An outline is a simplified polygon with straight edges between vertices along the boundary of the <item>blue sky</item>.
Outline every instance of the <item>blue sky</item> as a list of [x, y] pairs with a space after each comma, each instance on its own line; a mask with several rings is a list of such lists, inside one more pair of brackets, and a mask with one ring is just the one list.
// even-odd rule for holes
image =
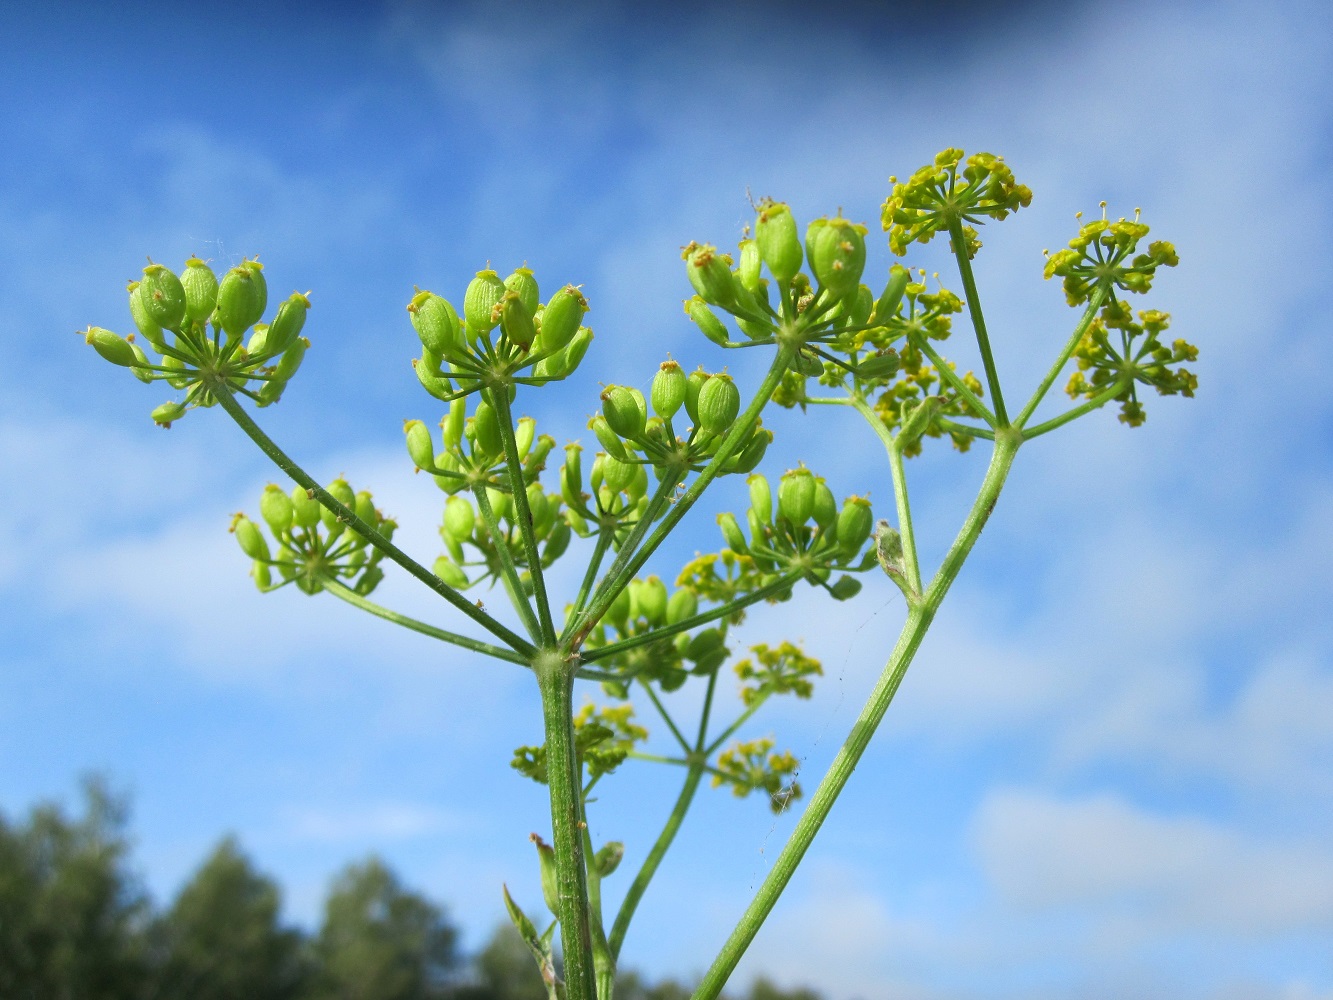
[[[1150, 400], [1148, 425], [1131, 432], [1102, 412], [1026, 448], [997, 511], [865, 760], [744, 967], [845, 998], [1144, 997], [1311, 1000], [1333, 998], [1333, 631], [1333, 408], [1322, 388], [1328, 334], [1330, 17], [1313, 5], [1106, 4], [1100, 10], [750, 6], [648, 10], [510, 5], [231, 6], [189, 15], [67, 4], [9, 17], [0, 53], [0, 331], [0, 471], [10, 511], [0, 525], [0, 808], [12, 816], [44, 797], [73, 802], [79, 773], [100, 770], [133, 795], [139, 861], [149, 887], [166, 899], [226, 830], [284, 883], [291, 918], [313, 923], [329, 875], [372, 849], [449, 907], [476, 944], [501, 917], [500, 882], [535, 908], [539, 894], [527, 832], [548, 827], [542, 791], [507, 768], [511, 749], [539, 737], [536, 688], [520, 671], [478, 664], [327, 600], [255, 593], [225, 525], [276, 475], [219, 412], [194, 413], [165, 435], [146, 416], [165, 397], [98, 361], [72, 331], [91, 323], [129, 329], [122, 287], [149, 255], [175, 265], [194, 252], [224, 266], [259, 252], [274, 290], [313, 289], [308, 361], [264, 426], [322, 479], [343, 472], [400, 519], [407, 548], [433, 559], [441, 494], [407, 465], [400, 421], [439, 415], [410, 374], [415, 340], [402, 310], [415, 283], [456, 298], [475, 269], [531, 264], [545, 290], [582, 283], [598, 339], [578, 378], [521, 402], [558, 441], [582, 436], [601, 381], [645, 384], [666, 353], [756, 382], [761, 359], [722, 357], [683, 317], [682, 243], [735, 241], [748, 217], [746, 191], [788, 200], [801, 220], [835, 211], [874, 224], [891, 173], [907, 174], [945, 145], [1001, 152], [1036, 194], [1032, 207], [985, 231], [978, 276], [1006, 384], [1033, 383], [1073, 320], [1057, 288], [1040, 281], [1041, 251], [1072, 236], [1075, 211], [1136, 208], [1183, 257], [1150, 298], [1201, 351], [1199, 398]], [[793, 824], [756, 801], [704, 794], [627, 940], [627, 961], [656, 975], [704, 968]], [[814, 700], [768, 712], [751, 734], [776, 733], [817, 780], [871, 685], [903, 616], [886, 581], [835, 607], [813, 593], [749, 619], [751, 642], [799, 635], [827, 669]], [[840, 414], [818, 421], [775, 415], [771, 473], [806, 457], [840, 494], [866, 491], [887, 507], [887, 476], [874, 439]], [[927, 561], [940, 557], [980, 477], [985, 455], [933, 449], [909, 469]], [[627, 841], [627, 865], [642, 855], [674, 796], [676, 775], [637, 764], [604, 787], [594, 834]], [[390, 574], [383, 603], [447, 622], [432, 601]], [[704, 509], [682, 531], [683, 554], [718, 544]], [[742, 483], [723, 481], [712, 509], [739, 508]], [[892, 260], [872, 225], [871, 274]], [[937, 245], [910, 260], [950, 275]]]

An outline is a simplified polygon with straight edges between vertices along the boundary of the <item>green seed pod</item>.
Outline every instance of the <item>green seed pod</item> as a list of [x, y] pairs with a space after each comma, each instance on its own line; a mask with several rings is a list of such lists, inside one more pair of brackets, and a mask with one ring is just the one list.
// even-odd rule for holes
[[623, 386], [611, 385], [606, 388], [601, 395], [603, 414], [607, 424], [616, 435], [624, 439], [637, 440], [643, 438], [647, 414], [642, 395], [636, 390]]
[[723, 633], [717, 628], [709, 628], [701, 631], [692, 638], [685, 654], [688, 659], [697, 663], [706, 657], [711, 657], [719, 650], [725, 650]]
[[527, 486], [526, 493], [530, 513], [532, 517], [534, 530], [539, 537], [544, 536], [551, 526], [553, 519], [552, 506], [541, 486], [537, 481]]
[[619, 492], [627, 488], [635, 479], [636, 464], [621, 460], [608, 454], [602, 461], [602, 473], [605, 484], [614, 492]]
[[874, 307], [871, 318], [874, 323], [883, 324], [896, 315], [910, 279], [910, 273], [907, 268], [899, 264], [893, 264], [890, 269], [890, 275], [885, 287]]
[[469, 584], [468, 578], [464, 570], [445, 556], [440, 556], [433, 565], [433, 571], [436, 576], [447, 585], [457, 590], [466, 589]]
[[728, 512], [717, 515], [717, 521], [721, 529], [724, 539], [733, 552], [739, 554], [748, 554], [749, 550], [748, 544], [734, 514]]
[[654, 377], [650, 392], [652, 407], [655, 413], [664, 419], [670, 419], [680, 408], [686, 397], [687, 377], [678, 363], [672, 360], [667, 360], [660, 365], [658, 373]]
[[751, 538], [758, 540], [766, 538], [766, 524], [752, 506], [746, 510], [746, 518], [750, 533]]
[[186, 370], [185, 362], [172, 356], [167, 356], [162, 359], [162, 367], [170, 371], [182, 373], [177, 376], [168, 376], [166, 380], [171, 387], [177, 389], [184, 389], [188, 383], [188, 377], [184, 374]]
[[475, 435], [474, 452], [479, 449], [483, 455], [496, 457], [502, 455], [504, 450], [504, 441], [497, 413], [488, 402], [483, 401], [477, 407], [473, 421], [473, 427]]
[[535, 316], [540, 304], [538, 284], [531, 270], [524, 265], [511, 273], [504, 281], [506, 288], [518, 293], [523, 304], [530, 316]]
[[520, 294], [512, 290], [506, 290], [497, 306], [502, 331], [509, 342], [525, 350], [531, 346], [536, 337], [536, 330], [531, 313], [524, 304]]
[[265, 350], [271, 353], [285, 352], [296, 340], [303, 328], [310, 302], [307, 296], [294, 291], [279, 307], [272, 323], [269, 327]]
[[464, 301], [464, 316], [469, 332], [474, 336], [479, 336], [489, 332], [499, 323], [499, 317], [495, 312], [495, 308], [506, 291], [505, 285], [494, 270], [486, 269], [477, 272], [475, 277], [467, 286]]
[[564, 377], [573, 372], [581, 362], [586, 354], [594, 336], [592, 330], [586, 327], [580, 327], [574, 336], [566, 346], [561, 355], [562, 370], [559, 374]]
[[132, 281], [127, 286], [131, 316], [138, 331], [160, 354], [165, 343], [161, 326], [152, 320], [143, 302], [141, 291], [142, 282]]
[[713, 673], [724, 664], [730, 652], [726, 647], [720, 647], [703, 655], [696, 660], [696, 665], [693, 672], [697, 674], [705, 675]]
[[746, 481], [749, 488], [750, 505], [763, 524], [770, 524], [772, 520], [772, 498], [770, 486], [766, 478], [761, 474], [756, 473], [749, 476]]
[[512, 520], [513, 504], [512, 496], [508, 493], [491, 487], [486, 487], [486, 495], [495, 517], [500, 520], [508, 519]]
[[757, 427], [749, 441], [728, 465], [727, 471], [737, 473], [748, 473], [754, 470], [762, 460], [768, 446], [773, 441], [773, 435], [771, 431]]
[[[332, 497], [350, 511], [355, 513], [356, 495], [352, 488], [344, 478], [340, 477], [329, 484], [327, 491]], [[325, 507], [321, 506], [321, 519], [327, 529], [331, 529], [340, 524], [337, 514]]]
[[151, 417], [156, 424], [164, 428], [169, 428], [173, 422], [184, 417], [186, 408], [183, 404], [173, 401], [169, 401], [155, 408], [151, 413]]
[[618, 867], [624, 855], [624, 843], [612, 841], [607, 843], [594, 853], [591, 866], [601, 880], [610, 876]]
[[229, 339], [239, 338], [243, 333], [261, 319], [266, 306], [267, 292], [262, 273], [244, 264], [229, 270], [220, 283], [213, 321], [222, 327]]
[[834, 218], [823, 218], [813, 221], [806, 230], [806, 252], [813, 273], [820, 286], [827, 289], [835, 299], [840, 299], [857, 288], [865, 265], [865, 227], [838, 216]]
[[294, 564], [296, 558], [292, 550], [284, 545], [279, 548], [275, 556], [275, 561], [278, 567], [279, 573], [285, 580], [290, 580], [294, 578], [296, 572]]
[[637, 596], [637, 600], [639, 612], [651, 626], [661, 626], [665, 621], [668, 602], [668, 595], [666, 587], [662, 580], [656, 575], [651, 575], [643, 583]]
[[[588, 303], [577, 286], [567, 285], [549, 299], [543, 312], [540, 339], [540, 348], [543, 353], [558, 350], [570, 345], [580, 327], [584, 315], [589, 309]], [[582, 357], [581, 353], [570, 365], [566, 374], [573, 369]]]
[[272, 588], [272, 581], [269, 567], [265, 562], [255, 561], [252, 565], [251, 574], [260, 592], [265, 592]]
[[698, 294], [706, 303], [726, 308], [734, 304], [736, 279], [731, 270], [732, 258], [728, 255], [718, 253], [716, 247], [708, 244], [702, 245], [692, 242], [682, 251], [682, 258], [686, 263], [687, 276]]
[[[549, 435], [542, 434], [536, 438], [535, 447], [530, 443], [526, 455], [523, 443], [523, 435], [524, 421], [532, 418], [520, 418], [516, 435], [518, 442], [520, 455], [523, 456], [523, 464], [526, 471], [534, 474], [544, 469], [547, 458], [555, 445], [555, 439]], [[533, 432], [535, 433], [535, 421], [532, 421]]]
[[861, 582], [855, 578], [844, 574], [829, 589], [830, 594], [838, 601], [848, 600], [856, 596], [862, 588]]
[[452, 305], [444, 298], [428, 291], [417, 291], [407, 306], [412, 324], [423, 346], [437, 357], [454, 357], [463, 353], [464, 344], [458, 316]]
[[146, 367], [151, 363], [145, 353], [137, 344], [131, 343], [131, 348], [135, 356], [137, 364], [131, 367], [131, 371], [137, 379], [146, 384], [150, 383], [154, 380], [153, 373]]
[[841, 550], [846, 558], [850, 558], [857, 554], [870, 536], [873, 526], [873, 516], [869, 499], [853, 495], [845, 501], [838, 516], [836, 536]]
[[260, 308], [261, 316], [267, 305], [267, 287], [266, 280], [263, 275], [263, 264], [257, 259], [243, 259], [240, 266], [244, 268], [249, 272], [254, 283], [260, 294]]
[[700, 426], [702, 430], [717, 435], [725, 434], [738, 417], [740, 406], [740, 393], [733, 380], [726, 373], [713, 375], [700, 389], [697, 405]]
[[475, 526], [476, 514], [472, 505], [466, 498], [459, 496], [451, 496], [445, 502], [442, 531], [448, 536], [460, 542], [470, 539]]
[[431, 470], [435, 469], [435, 459], [433, 442], [429, 429], [421, 420], [409, 420], [404, 422], [404, 430], [408, 452], [415, 466], [420, 469]]
[[648, 476], [646, 466], [640, 463], [634, 464], [635, 474], [633, 479], [626, 491], [629, 500], [637, 507], [642, 500], [645, 504], [648, 484]]
[[308, 339], [298, 337], [296, 341], [283, 353], [273, 374], [273, 378], [280, 382], [286, 382], [294, 375], [299, 368], [305, 353], [310, 345]]
[[443, 441], [446, 448], [457, 448], [462, 440], [466, 414], [466, 399], [459, 398], [451, 401], [448, 415], [441, 420], [441, 425]]
[[252, 559], [266, 561], [270, 558], [267, 544], [257, 525], [243, 515], [237, 515], [232, 524], [232, 530], [243, 552]]
[[175, 330], [180, 327], [186, 315], [186, 300], [185, 291], [179, 278], [171, 271], [162, 265], [150, 263], [144, 270], [139, 293], [143, 305], [151, 321], [162, 327]]
[[814, 508], [817, 483], [814, 474], [803, 465], [796, 469], [785, 472], [781, 478], [778, 491], [778, 516], [784, 518], [793, 526], [798, 527], [804, 524], [810, 518]]
[[356, 492], [354, 505], [349, 505], [359, 519], [370, 526], [374, 526], [380, 519], [374, 506], [372, 494], [368, 491], [362, 491]]
[[85, 342], [91, 345], [102, 358], [114, 364], [125, 367], [133, 367], [139, 362], [130, 343], [121, 336], [103, 328], [90, 326], [85, 333]]
[[761, 256], [756, 241], [749, 239], [743, 239], [738, 246], [740, 250], [737, 277], [744, 288], [753, 293], [760, 289], [762, 280], [761, 275]]
[[815, 495], [812, 516], [817, 525], [826, 531], [837, 522], [838, 515], [838, 508], [836, 500], [831, 490], [821, 476], [817, 477]]
[[787, 285], [800, 270], [803, 258], [797, 224], [786, 203], [765, 201], [760, 206], [755, 225], [755, 241], [761, 257], [771, 272], [781, 285]]
[[712, 377], [700, 367], [688, 376], [686, 389], [685, 406], [687, 414], [695, 427], [700, 425], [698, 402], [702, 388]]
[[599, 492], [603, 484], [604, 480], [602, 468], [604, 460], [606, 456], [599, 452], [595, 457], [589, 475], [589, 483], [591, 490], [595, 493]]
[[729, 334], [724, 324], [699, 296], [696, 296], [684, 301], [685, 312], [709, 340], [719, 345], [724, 345], [730, 342]]
[[869, 288], [863, 284], [857, 286], [856, 290], [845, 298], [842, 305], [842, 310], [845, 323], [852, 326], [863, 326], [867, 324], [875, 304], [875, 300]]
[[620, 591], [613, 600], [608, 608], [605, 618], [619, 629], [623, 631], [629, 619], [630, 607], [630, 589], [626, 588]]
[[565, 447], [565, 459], [561, 469], [561, 495], [567, 505], [571, 507], [581, 507], [583, 502], [582, 493], [583, 485], [581, 467], [581, 446], [576, 443], [571, 443]]
[[210, 317], [216, 306], [219, 287], [217, 277], [207, 263], [193, 255], [186, 262], [186, 266], [180, 278], [185, 297], [185, 317], [192, 322], [204, 322]]
[[536, 422], [533, 418], [524, 416], [517, 421], [515, 427], [515, 436], [516, 450], [520, 460], [526, 459], [534, 443]]
[[543, 567], [549, 567], [566, 551], [572, 537], [572, 531], [569, 524], [562, 519], [555, 522], [543, 549], [541, 559]]
[[294, 508], [290, 497], [276, 484], [268, 484], [261, 495], [260, 508], [261, 515], [270, 528], [275, 538], [279, 538], [291, 528], [294, 517]]
[[680, 589], [671, 594], [667, 605], [666, 616], [667, 624], [674, 625], [694, 616], [698, 613], [698, 599], [692, 590]]
[[262, 323], [258, 323], [253, 327], [251, 336], [245, 347], [247, 357], [252, 360], [262, 358], [268, 353], [269, 333], [269, 325]]
[[293, 506], [294, 520], [297, 525], [308, 529], [314, 527], [319, 521], [322, 508], [318, 501], [308, 493], [305, 487], [298, 485], [290, 492], [290, 498]]
[[857, 377], [864, 379], [872, 379], [891, 378], [898, 370], [900, 366], [900, 359], [893, 347], [877, 352], [859, 363], [855, 369]]
[[595, 415], [588, 424], [589, 429], [593, 430], [598, 440], [606, 450], [608, 454], [622, 461], [628, 461], [630, 457], [629, 451], [625, 447], [621, 440], [612, 429], [603, 415]]

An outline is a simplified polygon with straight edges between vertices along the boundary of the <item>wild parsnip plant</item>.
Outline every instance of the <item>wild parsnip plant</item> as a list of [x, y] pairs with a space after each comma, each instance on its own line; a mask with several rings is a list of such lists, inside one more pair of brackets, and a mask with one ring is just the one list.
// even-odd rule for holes
[[[278, 401], [310, 344], [302, 335], [310, 298], [294, 292], [264, 324], [268, 295], [261, 264], [248, 259], [221, 278], [196, 257], [178, 274], [152, 263], [128, 290], [138, 341], [93, 326], [84, 335], [101, 356], [149, 383], [164, 381], [184, 395], [153, 410], [154, 421], [168, 427], [194, 409], [220, 406], [295, 485], [264, 489], [257, 521], [238, 513], [231, 527], [262, 592], [293, 585], [309, 595], [326, 593], [385, 620], [530, 671], [541, 692], [545, 742], [516, 749], [513, 767], [550, 790], [552, 844], [535, 837], [550, 925], [542, 929], [504, 893], [510, 913], [531, 948], [552, 998], [611, 1000], [617, 961], [633, 915], [705, 778], [742, 796], [757, 791], [779, 812], [800, 796], [795, 758], [766, 739], [736, 739], [771, 697], [809, 697], [820, 663], [789, 642], [755, 645], [733, 664], [742, 702], [721, 722], [715, 697], [723, 669], [733, 658], [729, 632], [752, 604], [787, 600], [804, 583], [841, 602], [858, 594], [860, 573], [884, 571], [903, 593], [907, 617], [882, 675], [770, 872], [698, 988], [697, 1000], [715, 999], [788, 882], [877, 728], [942, 602], [991, 514], [1021, 445], [1113, 401], [1129, 427], [1144, 422], [1142, 392], [1193, 395], [1195, 348], [1182, 340], [1164, 343], [1167, 313], [1130, 310], [1127, 295], [1148, 292], [1160, 267], [1177, 265], [1176, 251], [1135, 218], [1084, 222], [1069, 247], [1047, 256], [1046, 277], [1062, 277], [1067, 301], [1082, 312], [1044, 377], [1012, 417], [993, 354], [972, 268], [980, 225], [1028, 206], [1031, 196], [1000, 157], [949, 149], [891, 190], [880, 221], [897, 256], [943, 233], [955, 255], [961, 296], [895, 264], [878, 293], [864, 283], [866, 227], [836, 215], [809, 223], [803, 238], [787, 204], [765, 200], [735, 257], [693, 242], [683, 250], [686, 274], [696, 293], [684, 307], [703, 335], [723, 348], [771, 353], [767, 374], [746, 400], [730, 376], [663, 362], [645, 387], [609, 385], [589, 426], [598, 449], [588, 461], [579, 442], [562, 448], [515, 410], [518, 395], [568, 377], [583, 361], [593, 338], [581, 289], [566, 285], [543, 303], [532, 271], [481, 271], [465, 286], [461, 314], [442, 296], [418, 290], [406, 307], [422, 348], [414, 369], [424, 391], [447, 407], [437, 434], [420, 419], [404, 424], [409, 458], [444, 491], [442, 554], [428, 566], [393, 544], [394, 523], [342, 478], [321, 486], [257, 425], [243, 401], [262, 408]], [[861, 414], [885, 450], [895, 514], [877, 523], [863, 497], [844, 498], [804, 464], [772, 480], [758, 471], [773, 433], [760, 420], [770, 402], [789, 409], [847, 405]], [[628, 758], [664, 763], [685, 773], [676, 802], [609, 922], [601, 886], [619, 870], [623, 845], [591, 843], [586, 818], [591, 792]], [[993, 448], [984, 481], [948, 553], [930, 575], [920, 566], [904, 463], [930, 439], [947, 438], [962, 452], [981, 439]], [[716, 478], [747, 475], [750, 507], [718, 517], [724, 548], [686, 562], [672, 584], [640, 571]], [[417, 579], [487, 635], [484, 640], [413, 619], [370, 600], [388, 561]], [[593, 543], [578, 592], [553, 601], [545, 576], [576, 535]], [[980, 351], [983, 376], [960, 372], [940, 351], [965, 307]], [[648, 754], [632, 698], [641, 696], [678, 746], [670, 754]], [[464, 592], [499, 583], [514, 607], [522, 632], [507, 627]], [[688, 683], [703, 686], [700, 716], [688, 725], [672, 717], [661, 696]], [[1039, 423], [1032, 415], [1072, 360], [1071, 407]], [[578, 681], [598, 686], [602, 700], [575, 706]], [[552, 954], [560, 927], [563, 978]]]

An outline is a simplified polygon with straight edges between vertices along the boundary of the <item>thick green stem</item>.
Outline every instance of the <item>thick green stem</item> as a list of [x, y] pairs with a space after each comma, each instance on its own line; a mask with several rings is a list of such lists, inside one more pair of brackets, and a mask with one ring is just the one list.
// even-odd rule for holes
[[522, 460], [519, 455], [512, 420], [512, 413], [506, 388], [496, 392], [487, 392], [496, 411], [504, 444], [509, 477], [520, 534], [523, 540], [540, 626], [541, 641], [544, 645], [554, 646], [556, 639], [533, 520], [523, 476]]
[[494, 544], [501, 568], [501, 577], [511, 602], [534, 642], [541, 642], [541, 632], [537, 619], [525, 594], [520, 577], [498, 518], [490, 502], [486, 485], [476, 484], [473, 491], [478, 510]]
[[435, 627], [372, 602], [336, 581], [324, 579], [320, 583], [325, 590], [344, 601], [369, 613], [413, 631], [492, 657], [525, 666], [529, 665], [528, 660], [513, 651]]
[[920, 603], [909, 608], [907, 621], [882, 673], [853, 728], [811, 798], [793, 832], [759, 890], [693, 996], [693, 1000], [715, 1000], [784, 889], [863, 754], [891, 702], [944, 597], [991, 514], [1021, 442], [1020, 434], [1010, 431], [997, 434], [996, 445], [986, 477], [963, 526]]
[[985, 323], [968, 253], [961, 220], [954, 220], [949, 227], [954, 255], [964, 288], [964, 292], [984, 366], [998, 427], [1007, 427], [1009, 423]]
[[858, 396], [851, 396], [850, 403], [862, 415], [884, 444], [890, 466], [900, 533], [903, 549], [903, 561], [909, 584], [918, 595], [922, 588], [921, 574], [907, 487], [903, 455], [889, 429], [864, 399]]
[[478, 624], [525, 657], [535, 652], [535, 648], [475, 605], [460, 593], [419, 564], [330, 494], [278, 447], [250, 417], [236, 400], [225, 380], [211, 380], [209, 387], [222, 407], [271, 460], [314, 498], [386, 556]]
[[1061, 352], [1015, 421], [1017, 426], [1024, 426], [1056, 380], [1104, 303], [1108, 291], [1104, 286], [1099, 286], [1090, 300], [1087, 308]]
[[577, 649], [588, 632], [605, 613], [617, 595], [690, 509], [744, 440], [748, 438], [760, 414], [778, 387], [796, 352], [796, 347], [784, 344], [778, 351], [767, 375], [754, 397], [732, 426], [709, 463], [687, 490], [675, 503], [658, 526], [626, 563], [615, 578], [608, 576], [574, 634], [561, 644], [563, 648]]
[[557, 654], [547, 651], [538, 654], [533, 664], [540, 685], [544, 721], [548, 786], [550, 801], [567, 1000], [595, 1000], [595, 968], [584, 842], [581, 769], [577, 756], [573, 723], [573, 677]]
[[672, 843], [690, 806], [703, 774], [703, 767], [700, 762], [690, 765], [684, 784], [673, 808], [663, 828], [631, 884], [618, 912], [609, 937], [609, 946], [613, 957], [618, 957], [627, 931], [638, 905]]

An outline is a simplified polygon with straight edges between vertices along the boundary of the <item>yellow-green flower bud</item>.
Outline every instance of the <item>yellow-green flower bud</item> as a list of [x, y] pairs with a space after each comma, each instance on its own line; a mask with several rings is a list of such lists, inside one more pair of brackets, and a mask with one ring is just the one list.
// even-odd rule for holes
[[267, 544], [257, 525], [242, 514], [234, 518], [231, 528], [243, 552], [252, 559], [267, 561], [270, 557]]
[[180, 278], [185, 297], [185, 317], [192, 322], [206, 322], [215, 309], [219, 287], [217, 277], [207, 263], [193, 255], [186, 262], [186, 266]]
[[859, 283], [865, 264], [865, 227], [840, 217], [817, 219], [808, 226], [806, 236], [806, 252], [813, 273], [820, 286], [827, 289], [835, 299], [840, 299], [856, 288]]
[[256, 261], [253, 268], [247, 263], [228, 270], [219, 285], [214, 320], [231, 339], [239, 338], [243, 333], [261, 319], [267, 302], [266, 284]]
[[436, 577], [452, 588], [460, 590], [468, 587], [469, 583], [468, 578], [464, 570], [444, 556], [440, 556], [433, 565], [433, 571]]
[[127, 286], [131, 314], [134, 323], [140, 334], [156, 349], [161, 352], [165, 343], [161, 326], [152, 320], [144, 304], [141, 292], [142, 282], [132, 281]]
[[114, 364], [125, 367], [132, 367], [139, 363], [131, 344], [123, 337], [103, 328], [90, 326], [85, 333], [85, 341], [92, 346], [101, 357]]
[[538, 284], [531, 270], [525, 266], [516, 269], [503, 281], [507, 289], [517, 292], [529, 316], [535, 316], [540, 305], [539, 290]]
[[261, 515], [277, 539], [291, 528], [294, 516], [294, 508], [290, 497], [276, 484], [267, 484], [261, 497], [260, 508]]
[[835, 524], [838, 516], [838, 508], [836, 500], [831, 490], [822, 478], [816, 477], [816, 488], [812, 516], [818, 526], [826, 531]]
[[748, 544], [733, 513], [726, 512], [717, 515], [717, 520], [725, 541], [732, 550], [739, 554], [746, 554], [750, 551]]
[[719, 345], [726, 345], [730, 340], [726, 327], [700, 296], [696, 296], [684, 301], [685, 312], [709, 340]]
[[761, 474], [756, 473], [749, 476], [746, 481], [749, 489], [750, 506], [763, 524], [770, 524], [772, 520], [772, 497], [770, 485], [765, 477]]
[[601, 470], [605, 484], [615, 493], [628, 488], [635, 478], [636, 464], [621, 460], [608, 454], [603, 460]]
[[836, 535], [840, 547], [846, 557], [850, 558], [858, 552], [870, 536], [873, 526], [873, 516], [869, 500], [859, 496], [852, 496], [845, 501], [838, 517]]
[[778, 491], [778, 514], [792, 525], [798, 527], [802, 525], [810, 518], [814, 508], [816, 491], [816, 479], [813, 473], [803, 465], [796, 469], [785, 472], [781, 478]]
[[503, 333], [510, 342], [525, 350], [529, 348], [537, 336], [532, 314], [525, 305], [520, 294], [512, 290], [506, 290], [502, 296], [497, 308]]
[[[543, 312], [540, 336], [540, 348], [543, 353], [559, 350], [569, 345], [580, 331], [583, 316], [588, 310], [588, 303], [577, 286], [567, 285], [549, 299]], [[569, 374], [582, 358], [581, 352], [569, 365], [567, 370], [559, 374]]]
[[700, 367], [688, 376], [686, 388], [685, 407], [688, 416], [695, 427], [699, 426], [700, 422], [698, 403], [702, 388], [712, 377]]
[[667, 605], [666, 618], [667, 623], [673, 625], [682, 622], [698, 613], [698, 599], [692, 590], [680, 589], [671, 594]]
[[890, 269], [890, 275], [885, 287], [875, 305], [871, 319], [875, 324], [883, 324], [896, 315], [910, 279], [910, 273], [907, 268], [899, 264], [893, 264]]
[[151, 413], [151, 417], [156, 424], [164, 428], [169, 428], [173, 422], [183, 417], [186, 407], [178, 402], [170, 401], [155, 408]]
[[478, 405], [473, 419], [474, 441], [476, 447], [483, 455], [497, 457], [504, 453], [504, 442], [497, 413], [488, 402], [483, 401]]
[[621, 440], [610, 426], [603, 415], [595, 415], [588, 424], [608, 454], [622, 461], [628, 461], [630, 456], [628, 451]]
[[470, 333], [477, 336], [487, 333], [497, 326], [500, 318], [495, 312], [495, 308], [506, 291], [505, 285], [494, 270], [487, 269], [477, 272], [473, 280], [467, 285], [464, 301], [464, 316]]
[[740, 407], [740, 393], [733, 380], [727, 374], [716, 374], [701, 386], [697, 402], [699, 425], [702, 430], [717, 435], [724, 434], [736, 420]]
[[415, 466], [420, 469], [431, 470], [435, 469], [435, 458], [433, 441], [429, 430], [421, 420], [409, 420], [404, 422], [404, 430], [407, 448], [410, 456]]
[[716, 247], [708, 244], [702, 245], [692, 242], [682, 251], [682, 258], [686, 263], [687, 276], [698, 294], [707, 304], [728, 307], [735, 302], [735, 289], [736, 279], [731, 270], [732, 261], [729, 255], [718, 253]]
[[412, 324], [425, 348], [437, 357], [452, 357], [462, 353], [464, 345], [458, 317], [452, 305], [444, 298], [428, 291], [420, 290], [413, 296], [407, 307]]
[[319, 502], [309, 494], [305, 487], [298, 485], [290, 492], [290, 497], [293, 507], [294, 520], [297, 525], [308, 529], [314, 527], [319, 521], [322, 508]]
[[643, 437], [647, 417], [645, 404], [642, 395], [638, 390], [623, 386], [611, 385], [606, 388], [601, 395], [603, 414], [607, 423], [612, 431], [621, 438], [637, 440]]
[[186, 300], [185, 291], [179, 278], [167, 268], [158, 264], [151, 264], [144, 269], [139, 294], [149, 318], [159, 326], [170, 329], [179, 329], [186, 315]]
[[294, 291], [278, 308], [275, 318], [269, 327], [266, 343], [266, 351], [273, 354], [285, 352], [296, 340], [302, 330], [310, 304], [307, 296]]
[[654, 377], [651, 388], [651, 401], [654, 412], [665, 420], [674, 416], [684, 402], [686, 395], [687, 377], [678, 363], [673, 360], [667, 360], [660, 365], [658, 373]]
[[638, 610], [651, 626], [660, 626], [665, 622], [668, 600], [667, 587], [657, 575], [651, 575], [644, 582], [637, 595]]
[[755, 225], [755, 241], [761, 257], [779, 283], [786, 286], [800, 269], [803, 257], [797, 224], [786, 203], [766, 201], [760, 206]]
[[450, 496], [445, 502], [442, 531], [447, 535], [460, 542], [468, 540], [472, 536], [475, 525], [476, 514], [472, 505], [466, 498], [459, 496]]
[[829, 588], [829, 592], [834, 599], [840, 601], [848, 600], [856, 596], [862, 588], [861, 582], [855, 578], [844, 574]]
[[746, 239], [740, 242], [739, 264], [736, 272], [742, 286], [751, 292], [757, 292], [762, 286], [761, 269], [762, 261], [756, 240]]

